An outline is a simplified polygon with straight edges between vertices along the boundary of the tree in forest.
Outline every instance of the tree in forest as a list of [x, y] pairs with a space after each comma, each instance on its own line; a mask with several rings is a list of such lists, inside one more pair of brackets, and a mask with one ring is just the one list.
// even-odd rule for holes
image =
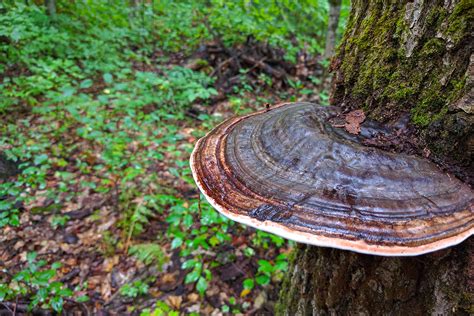
[[326, 35], [326, 41], [325, 45], [324, 58], [328, 58], [333, 56], [335, 50], [336, 40], [336, 35], [339, 22], [340, 13], [341, 9], [341, 4], [342, 0], [329, 0], [329, 10], [328, 25], [328, 29]]
[[55, 18], [56, 16], [56, 0], [45, 0], [45, 3], [48, 14], [51, 18]]
[[[399, 151], [411, 150], [436, 162], [466, 182], [473, 182], [474, 122], [474, 74], [473, 35], [474, 3], [468, 0], [442, 1], [367, 1], [357, 0], [352, 3], [351, 12], [344, 38], [332, 63], [334, 74], [331, 103], [347, 111], [362, 108], [370, 118], [389, 125], [401, 126], [406, 133], [399, 136], [392, 145]], [[368, 315], [394, 314], [425, 315], [474, 314], [474, 244], [471, 238], [456, 247], [416, 257], [380, 257], [327, 248], [299, 245], [294, 253], [277, 308], [277, 313], [285, 315], [363, 314]]]

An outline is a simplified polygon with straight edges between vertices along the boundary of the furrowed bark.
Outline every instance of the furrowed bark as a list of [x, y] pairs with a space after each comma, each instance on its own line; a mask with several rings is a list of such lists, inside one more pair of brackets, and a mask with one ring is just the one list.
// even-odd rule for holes
[[294, 254], [276, 309], [276, 315], [444, 315], [469, 315], [474, 313], [474, 243], [470, 239], [456, 247], [417, 257], [380, 257], [327, 248], [299, 245]]
[[445, 166], [463, 180], [474, 182], [474, 39], [472, 26], [474, 22], [474, 3], [468, 0], [446, 1], [442, 0], [428, 1], [365, 1], [357, 0], [352, 3], [352, 10], [344, 37], [332, 64], [334, 75], [331, 103], [347, 109], [363, 108], [370, 118], [385, 122], [397, 121], [404, 115], [408, 115], [413, 126], [415, 127], [420, 149], [429, 150], [431, 159]]

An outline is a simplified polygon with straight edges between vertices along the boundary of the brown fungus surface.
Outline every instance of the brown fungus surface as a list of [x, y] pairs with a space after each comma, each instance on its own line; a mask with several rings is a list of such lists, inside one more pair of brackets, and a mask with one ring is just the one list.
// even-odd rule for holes
[[471, 236], [474, 230], [474, 193], [468, 185], [443, 172], [434, 164], [418, 157], [391, 153], [375, 148], [362, 146], [363, 140], [378, 132], [384, 132], [383, 128], [372, 122], [366, 121], [360, 135], [350, 135], [343, 129], [333, 127], [328, 120], [338, 114], [337, 109], [308, 103], [289, 103], [245, 116], [232, 118], [219, 125], [197, 143], [191, 158], [191, 166], [196, 183], [211, 204], [220, 212], [231, 219], [293, 240], [319, 246], [331, 247], [378, 255], [397, 256], [417, 255], [448, 247], [459, 243]]

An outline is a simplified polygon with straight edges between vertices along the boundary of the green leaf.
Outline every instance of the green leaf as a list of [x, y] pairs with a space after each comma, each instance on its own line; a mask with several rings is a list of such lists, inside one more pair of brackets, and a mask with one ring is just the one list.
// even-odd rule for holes
[[80, 87], [81, 89], [85, 89], [91, 87], [93, 85], [93, 81], [91, 79], [87, 79], [85, 80], [80, 83]]
[[71, 297], [73, 295], [73, 291], [71, 289], [67, 288], [63, 288], [61, 289], [57, 292], [57, 296], [58, 295], [62, 297]]
[[197, 262], [193, 259], [191, 259], [186, 261], [181, 265], [182, 270], [183, 269], [187, 269], [195, 267], [196, 263]]
[[53, 269], [49, 270], [39, 271], [34, 274], [34, 279], [33, 283], [41, 285], [45, 285], [48, 284], [49, 280], [54, 277], [56, 273], [55, 270], [51, 270]]
[[103, 79], [105, 83], [110, 84], [113, 82], [113, 77], [110, 73], [106, 73], [103, 75]]
[[258, 262], [259, 266], [258, 271], [261, 272], [268, 273], [272, 273], [273, 271], [273, 265], [271, 263], [266, 260], [259, 260]]
[[201, 295], [203, 295], [206, 290], [208, 286], [208, 284], [204, 277], [200, 277], [196, 285], [196, 288]]
[[0, 302], [4, 301], [4, 300], [9, 298], [9, 297], [14, 295], [14, 291], [11, 289], [5, 284], [0, 284]]
[[81, 303], [89, 301], [90, 299], [87, 295], [83, 295], [78, 297], [74, 300], [77, 302]]
[[29, 264], [32, 264], [35, 260], [37, 256], [37, 253], [35, 252], [29, 252], [26, 257]]
[[47, 288], [40, 288], [37, 292], [35, 296], [41, 302], [45, 302], [48, 297], [49, 292], [48, 292]]
[[243, 285], [244, 289], [251, 290], [254, 288], [254, 280], [249, 278], [248, 278], [243, 281]]
[[29, 283], [31, 279], [31, 275], [29, 271], [25, 270], [22, 270], [15, 275], [13, 279], [17, 281], [23, 281]]
[[224, 304], [221, 308], [222, 312], [227, 313], [230, 311], [230, 307], [229, 306]]
[[44, 154], [40, 154], [40, 155], [35, 156], [34, 160], [34, 164], [36, 165], [40, 165], [47, 161], [48, 159], [48, 155]]
[[61, 312], [63, 307], [64, 301], [62, 297], [54, 296], [56, 297], [51, 298], [50, 301], [51, 307], [57, 312]]
[[68, 86], [62, 89], [62, 93], [63, 97], [70, 97], [75, 94], [76, 91], [77, 90], [72, 87]]
[[108, 103], [109, 99], [109, 97], [105, 95], [98, 95], [97, 98], [100, 103], [104, 104]]
[[139, 260], [148, 265], [154, 262], [159, 264], [160, 269], [162, 264], [166, 258], [160, 245], [153, 243], [145, 243], [143, 244], [139, 244], [132, 246], [129, 250], [129, 254], [135, 256]]
[[53, 292], [58, 293], [61, 289], [63, 286], [64, 285], [60, 282], [56, 281], [57, 282], [51, 282], [48, 287], [49, 287], [49, 290]]
[[175, 237], [172, 241], [171, 245], [171, 249], [175, 249], [180, 247], [183, 243], [183, 239], [180, 237]]
[[275, 266], [275, 270], [286, 271], [288, 266], [288, 262], [286, 261], [280, 261], [276, 262]]
[[262, 285], [266, 285], [270, 283], [270, 277], [266, 275], [260, 275], [256, 277], [256, 280], [257, 284]]
[[186, 275], [185, 280], [185, 284], [187, 284], [195, 282], [199, 279], [200, 275], [200, 271], [196, 269]]
[[194, 221], [193, 216], [190, 214], [186, 214], [183, 219], [183, 225], [187, 228], [191, 227]]
[[15, 42], [17, 42], [22, 38], [22, 34], [20, 33], [22, 33], [19, 27], [15, 27], [11, 33], [10, 34], [11, 39]]

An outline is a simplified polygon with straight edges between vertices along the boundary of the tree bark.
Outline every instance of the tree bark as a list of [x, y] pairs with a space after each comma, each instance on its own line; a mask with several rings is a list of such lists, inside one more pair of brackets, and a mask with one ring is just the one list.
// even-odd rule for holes
[[[467, 182], [473, 182], [474, 124], [474, 43], [472, 27], [474, 18], [474, 3], [468, 0], [415, 0], [373, 1], [354, 0], [344, 37], [330, 68], [335, 72], [330, 102], [347, 111], [362, 108], [369, 118], [389, 124], [401, 123], [405, 117], [409, 118], [408, 126], [402, 125], [413, 141], [414, 153], [427, 156]], [[343, 315], [350, 314], [373, 315], [453, 315], [474, 314], [474, 242], [471, 238], [456, 247], [417, 257], [378, 257], [339, 250], [300, 245], [295, 249], [276, 309], [278, 315]]]
[[330, 7], [328, 22], [328, 28], [326, 36], [326, 43], [325, 47], [324, 58], [328, 58], [334, 55], [335, 51], [336, 37], [340, 14], [342, 0], [329, 0], [329, 9]]
[[474, 242], [470, 239], [456, 247], [417, 257], [380, 257], [327, 248], [299, 245], [295, 252], [276, 307], [276, 314], [281, 315], [439, 315], [472, 315], [474, 311]]
[[56, 16], [56, 0], [45, 0], [45, 2], [47, 10], [49, 16], [54, 19]]
[[387, 123], [398, 120], [405, 114], [411, 118], [411, 123], [416, 131], [418, 148], [430, 153], [429, 158], [441, 164], [463, 180], [474, 183], [474, 41], [472, 27], [474, 20], [474, 4], [471, 0], [395, 1], [367, 1], [357, 0], [352, 3], [352, 8], [344, 37], [331, 66], [335, 74], [331, 98], [331, 103], [347, 109], [363, 108], [370, 118]]

